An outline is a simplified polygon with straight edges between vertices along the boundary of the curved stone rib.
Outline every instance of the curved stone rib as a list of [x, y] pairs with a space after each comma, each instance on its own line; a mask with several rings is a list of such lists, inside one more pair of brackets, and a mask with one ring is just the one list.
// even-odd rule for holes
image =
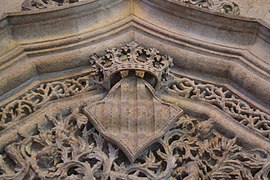
[[[155, 26], [159, 23], [153, 22], [155, 25], [151, 26], [147, 19], [143, 18], [140, 19], [133, 16], [131, 16], [120, 22], [114, 23], [92, 31], [79, 34], [69, 34], [69, 36], [62, 36], [56, 39], [50, 33], [50, 40], [48, 40], [44, 37], [38, 40], [34, 38], [30, 38], [34, 33], [28, 34], [29, 39], [21, 44], [20, 49], [16, 49], [4, 53], [3, 60], [2, 70], [8, 67], [11, 68], [6, 71], [12, 71], [15, 75], [11, 77], [3, 73], [3, 83], [1, 84], [0, 93], [4, 93], [30, 79], [29, 78], [40, 74], [42, 72], [33, 72], [32, 69], [42, 69], [46, 72], [56, 71], [60, 68], [70, 68], [70, 64], [74, 65], [70, 59], [75, 58], [80, 58], [81, 51], [79, 47], [89, 45], [89, 49], [95, 49], [92, 43], [92, 40], [101, 39], [99, 38], [109, 39], [131, 29], [128, 33], [130, 34], [144, 32], [141, 34], [149, 33], [153, 41], [157, 41], [160, 37], [164, 43], [161, 47], [166, 47], [165, 44], [168, 44], [175, 42], [174, 46], [184, 46], [184, 49], [192, 47], [192, 52], [204, 48], [204, 49], [201, 53], [216, 55], [221, 52], [223, 57], [226, 56], [230, 61], [222, 61], [220, 63], [229, 65], [219, 68], [234, 75], [226, 76], [224, 77], [230, 79], [232, 78], [230, 76], [236, 77], [240, 76], [239, 80], [233, 79], [238, 85], [242, 85], [240, 80], [245, 77], [245, 73], [241, 70], [247, 71], [246, 67], [250, 68], [253, 70], [248, 72], [251, 78], [246, 78], [245, 90], [251, 87], [251, 93], [260, 92], [255, 94], [264, 101], [265, 94], [267, 97], [268, 88], [261, 88], [269, 85], [265, 81], [269, 75], [269, 68], [267, 64], [267, 59], [264, 63], [262, 58], [256, 58], [251, 51], [247, 51], [243, 49], [233, 48], [230, 45], [235, 44], [230, 41], [234, 39], [235, 39], [239, 45], [243, 42], [248, 43], [253, 43], [247, 39], [249, 38], [242, 39], [232, 36], [227, 36], [230, 46], [225, 48], [210, 41], [202, 41], [193, 37], [186, 38], [186, 35], [170, 31], [172, 26], [164, 27]], [[246, 31], [239, 29], [239, 26], [245, 27], [245, 25], [239, 25], [241, 21], [230, 21], [231, 24], [234, 24], [234, 27], [228, 26], [223, 20], [217, 19], [218, 22], [221, 22], [230, 28], [233, 32]], [[68, 58], [64, 61], [67, 66], [62, 66], [58, 61], [54, 61], [51, 59], [58, 58], [55, 52], [65, 52]], [[262, 36], [261, 33], [265, 32], [262, 27], [257, 31], [255, 26], [249, 26], [247, 32], [257, 32]], [[22, 65], [30, 70], [28, 70], [17, 72], [16, 69], [16, 63]], [[20, 62], [22, 59], [17, 56], [23, 53], [24, 54], [23, 58], [26, 58], [26, 54], [31, 54], [30, 58], [25, 61]], [[43, 63], [48, 60], [51, 62], [50, 66], [43, 66]], [[252, 87], [252, 84], [255, 80], [260, 85]], [[220, 66], [214, 66], [218, 68], [213, 68], [214, 74]], [[38, 60], [41, 54], [44, 61]], [[35, 27], [44, 27], [39, 24], [36, 24]], [[169, 51], [165, 48], [162, 48], [161, 51]], [[230, 62], [232, 60], [236, 62], [238, 66], [235, 66], [235, 63]], [[215, 64], [215, 61], [210, 61], [211, 65]], [[6, 83], [11, 81], [15, 81], [18, 83]], [[255, 74], [264, 76], [260, 78], [255, 75]], [[73, 47], [75, 48], [71, 51], [67, 49]], [[146, 40], [140, 43], [147, 43], [148, 39]], [[20, 82], [17, 82], [16, 78], [20, 78]], [[125, 39], [133, 38], [131, 35]], [[111, 42], [105, 41], [105, 45]], [[17, 26], [11, 28], [16, 30]], [[196, 21], [204, 22], [201, 19]], [[19, 32], [24, 32], [21, 28]], [[246, 34], [242, 37], [248, 37]], [[196, 63], [196, 60], [195, 60], [191, 62]], [[18, 35], [17, 31], [14, 35]], [[154, 44], [157, 42], [153, 42], [150, 44]], [[269, 47], [267, 46], [259, 46], [262, 47]], [[237, 35], [239, 33], [232, 33]], [[188, 57], [191, 59], [194, 57]], [[228, 67], [234, 67], [231, 69]], [[47, 33], [41, 32], [43, 34]]]

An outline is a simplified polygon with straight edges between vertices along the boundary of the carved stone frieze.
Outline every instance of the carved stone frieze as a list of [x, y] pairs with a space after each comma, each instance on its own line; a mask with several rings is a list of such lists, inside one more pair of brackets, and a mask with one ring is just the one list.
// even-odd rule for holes
[[238, 15], [240, 14], [240, 10], [238, 5], [235, 3], [229, 0], [175, 0], [175, 1], [183, 3], [190, 5], [199, 7], [211, 10], [211, 11], [223, 13], [228, 14]]
[[47, 8], [52, 7], [62, 6], [66, 4], [70, 4], [72, 3], [79, 2], [79, 0], [25, 0], [22, 4], [22, 10], [28, 10], [43, 9]]
[[23, 135], [18, 141], [6, 146], [4, 151], [1, 155], [0, 163], [1, 175], [1, 179], [18, 179], [20, 178], [31, 179], [39, 178], [46, 179], [109, 179], [186, 179], [268, 179], [270, 167], [268, 153], [262, 150], [246, 150], [242, 148], [236, 143], [237, 137], [230, 139], [223, 136], [215, 130], [211, 119], [201, 119], [190, 117], [186, 115], [177, 120], [172, 128], [167, 131], [161, 138], [152, 142], [150, 146], [143, 146], [144, 150], [142, 154], [133, 161], [130, 161], [118, 145], [103, 137], [93, 126], [90, 121], [84, 113], [83, 108], [75, 110], [66, 110], [52, 117], [45, 117], [44, 124], [39, 124], [33, 134], [29, 135]]
[[214, 105], [222, 110], [228, 114], [243, 125], [249, 127], [249, 128], [267, 138], [270, 138], [270, 115], [267, 114], [261, 111], [257, 108], [248, 103], [244, 100], [229, 90], [225, 87], [215, 85], [207, 83], [200, 82], [186, 77], [176, 78], [174, 84], [173, 82], [169, 89], [175, 91], [179, 95], [186, 98], [191, 98], [191, 99], [203, 101]]

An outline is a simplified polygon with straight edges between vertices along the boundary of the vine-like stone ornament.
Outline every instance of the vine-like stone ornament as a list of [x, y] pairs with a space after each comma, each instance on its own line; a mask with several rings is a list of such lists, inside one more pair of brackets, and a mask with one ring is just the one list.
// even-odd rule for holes
[[173, 127], [166, 132], [161, 138], [156, 140], [152, 146], [145, 147], [144, 153], [133, 161], [129, 160], [118, 145], [106, 140], [93, 126], [82, 110], [83, 108], [66, 110], [51, 117], [45, 117], [44, 123], [37, 125], [37, 132], [31, 135], [22, 135], [21, 139], [6, 146], [0, 157], [0, 179], [7, 179], [110, 179], [114, 180], [119, 179], [148, 179], [152, 180], [195, 179], [269, 179], [270, 162], [268, 153], [262, 150], [245, 150], [236, 144], [237, 137], [230, 139], [223, 136], [215, 130], [212, 119], [200, 119], [191, 117], [187, 115], [183, 116], [175, 122]]
[[51, 7], [64, 6], [62, 5], [69, 4], [79, 2], [79, 0], [25, 0], [22, 4], [22, 8], [23, 12], [25, 10], [34, 10], [43, 9]]
[[238, 15], [240, 14], [240, 10], [238, 5], [235, 3], [229, 0], [175, 0], [175, 1], [187, 4], [188, 5], [196, 6], [199, 7], [207, 9], [211, 11], [223, 13], [228, 14]]
[[228, 114], [243, 125], [251, 129], [257, 133], [267, 138], [270, 138], [270, 115], [263, 112], [246, 102], [238, 96], [234, 94], [226, 88], [221, 86], [214, 85], [209, 83], [205, 83], [184, 77], [176, 78], [170, 86], [169, 90], [176, 92], [180, 96], [206, 102], [214, 105], [219, 108], [223, 111]]
[[51, 82], [45, 82], [38, 85], [34, 88], [30, 90], [18, 98], [5, 105], [0, 108], [0, 131], [5, 129], [15, 123], [35, 112], [42, 107], [47, 103], [51, 101], [56, 100], [63, 98], [68, 97], [85, 92], [87, 92], [97, 89], [90, 77], [94, 74], [91, 72], [86, 75], [84, 75], [77, 77], [67, 78], [62, 80], [58, 80]]

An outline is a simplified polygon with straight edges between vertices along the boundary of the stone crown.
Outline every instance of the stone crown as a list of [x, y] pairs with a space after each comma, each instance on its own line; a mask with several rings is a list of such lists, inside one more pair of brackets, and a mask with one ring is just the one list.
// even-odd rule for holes
[[119, 74], [123, 77], [128, 75], [131, 70], [134, 74], [143, 78], [145, 73], [147, 73], [154, 77], [157, 84], [164, 80], [168, 74], [170, 69], [173, 65], [173, 61], [172, 57], [160, 55], [158, 50], [154, 48], [147, 48], [143, 47], [133, 41], [120, 48], [115, 48], [107, 49], [105, 55], [99, 56], [95, 54], [91, 56], [90, 62], [92, 66], [95, 70], [96, 75], [94, 79], [95, 82], [101, 84], [108, 90], [111, 86], [110, 82], [114, 74]]

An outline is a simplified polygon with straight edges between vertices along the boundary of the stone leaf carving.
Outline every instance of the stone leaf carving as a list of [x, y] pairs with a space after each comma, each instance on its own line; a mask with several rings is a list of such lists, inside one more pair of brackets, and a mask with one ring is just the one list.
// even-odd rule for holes
[[125, 152], [129, 159], [134, 160], [142, 151], [145, 146], [149, 145], [153, 141], [163, 135], [181, 115], [183, 111], [179, 108], [162, 101], [154, 94], [154, 88], [144, 80], [138, 77], [129, 77], [122, 80], [112, 88], [106, 98], [99, 102], [95, 103], [96, 104], [84, 108], [85, 112], [102, 135], [116, 142], [122, 146], [122, 150]]
[[114, 144], [103, 138], [101, 134], [96, 130], [82, 110], [84, 108], [80, 108], [75, 110], [65, 110], [59, 113], [54, 117], [45, 117], [44, 124], [39, 124], [32, 134], [28, 135], [24, 135], [17, 141], [6, 146], [0, 157], [0, 178], [3, 179], [110, 179], [150, 179], [154, 180], [159, 179], [163, 180], [174, 179], [269, 179], [270, 163], [268, 154], [262, 150], [245, 150], [236, 144], [236, 138], [230, 139], [223, 136], [215, 130], [212, 119], [205, 120], [190, 117], [187, 115], [183, 116], [175, 122], [173, 127], [166, 132], [164, 136], [156, 140], [152, 146], [145, 147], [145, 152], [133, 162], [129, 161], [119, 146], [119, 144]]
[[24, 94], [20, 97], [18, 99], [14, 100], [0, 108], [0, 125], [2, 130], [25, 117], [33, 113], [44, 105], [48, 102], [81, 93], [90, 91], [96, 89], [94, 85], [90, 80], [92, 73], [83, 76], [70, 78], [69, 78], [52, 82], [46, 82], [39, 85], [33, 89]]
[[43, 9], [47, 8], [52, 7], [62, 6], [66, 4], [70, 4], [72, 3], [79, 2], [79, 0], [25, 0], [22, 4], [22, 10], [28, 10]]
[[178, 2], [184, 3], [186, 4], [195, 6], [211, 10], [211, 11], [223, 13], [228, 14], [238, 15], [240, 14], [240, 10], [238, 5], [235, 3], [229, 0], [175, 0]]
[[270, 115], [263, 112], [249, 104], [239, 97], [231, 92], [227, 88], [218, 86], [211, 84], [193, 80], [185, 77], [176, 78], [174, 83], [170, 86], [170, 90], [172, 90], [182, 97], [189, 98], [206, 102], [214, 105], [222, 110], [228, 114], [236, 120], [245, 126], [246, 126], [261, 135], [267, 138], [270, 138]]

